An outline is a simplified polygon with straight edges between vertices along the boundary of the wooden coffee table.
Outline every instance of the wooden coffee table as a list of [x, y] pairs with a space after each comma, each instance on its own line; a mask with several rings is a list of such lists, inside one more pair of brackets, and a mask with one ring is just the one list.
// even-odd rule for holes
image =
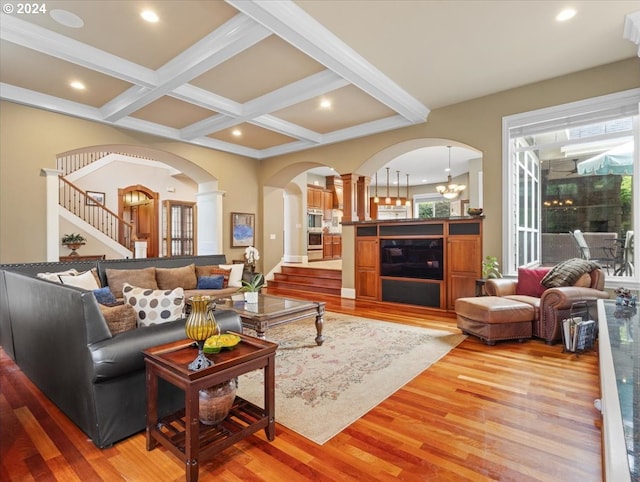
[[325, 306], [324, 302], [305, 301], [260, 294], [258, 303], [246, 303], [243, 299], [223, 298], [216, 300], [216, 307], [232, 310], [240, 315], [244, 327], [255, 330], [258, 338], [266, 340], [266, 332], [268, 328], [283, 324], [297, 321], [315, 316], [316, 336], [315, 340], [318, 346], [323, 344], [324, 338], [322, 333], [324, 321]]
[[[233, 349], [208, 356], [215, 364], [199, 371], [191, 371], [186, 367], [197, 356], [197, 349], [192, 340], [184, 340], [154, 347], [143, 351], [146, 365], [147, 395], [147, 423], [146, 432], [147, 450], [151, 450], [159, 443], [184, 462], [187, 482], [198, 481], [199, 462], [202, 458], [212, 456], [264, 427], [268, 440], [272, 441], [275, 437], [275, 394], [274, 389], [276, 344], [250, 336], [241, 335], [241, 342]], [[237, 396], [228, 416], [217, 425], [204, 425], [199, 418], [199, 391], [217, 385], [240, 375], [258, 369], [264, 370], [265, 401], [263, 409]], [[158, 419], [158, 378], [161, 378], [185, 391], [185, 409], [162, 418]]]

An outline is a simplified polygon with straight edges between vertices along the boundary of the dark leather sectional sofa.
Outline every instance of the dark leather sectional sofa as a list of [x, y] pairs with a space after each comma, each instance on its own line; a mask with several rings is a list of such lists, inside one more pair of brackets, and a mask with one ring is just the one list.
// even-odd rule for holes
[[[186, 338], [184, 330], [185, 319], [119, 333], [112, 336], [93, 292], [44, 280], [36, 277], [39, 272], [54, 272], [74, 268], [81, 272], [97, 267], [103, 286], [107, 285], [104, 271], [108, 268], [119, 269], [139, 269], [152, 266], [166, 268], [186, 266], [192, 263], [201, 266], [227, 263], [224, 255], [205, 256], [22, 264], [0, 265], [0, 342], [6, 352], [37, 387], [63, 412], [89, 436], [96, 446], [104, 448], [146, 428], [145, 368], [142, 350], [152, 346]], [[161, 414], [167, 414], [184, 407], [184, 393], [161, 380], [159, 391], [159, 410]], [[231, 311], [216, 310], [215, 317], [222, 331], [242, 331], [240, 316]]]

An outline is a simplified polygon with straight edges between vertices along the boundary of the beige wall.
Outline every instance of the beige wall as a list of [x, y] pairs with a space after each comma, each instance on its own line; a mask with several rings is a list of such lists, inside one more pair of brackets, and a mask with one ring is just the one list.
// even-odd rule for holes
[[[273, 158], [261, 164], [261, 180], [274, 179], [279, 181], [278, 172], [290, 172], [292, 164], [323, 164], [334, 168], [341, 174], [355, 172], [365, 175], [371, 175], [384, 164], [362, 166], [377, 153], [395, 144], [416, 138], [439, 138], [465, 144], [482, 152], [483, 164], [484, 193], [483, 206], [486, 215], [484, 227], [484, 252], [501, 257], [502, 221], [502, 118], [506, 116], [640, 87], [640, 59], [632, 58], [627, 60], [510, 90], [439, 109], [431, 112], [426, 123], [385, 133]], [[349, 245], [343, 248], [343, 287], [353, 288], [353, 266], [345, 261], [353, 258], [353, 253], [348, 253]], [[269, 213], [269, 205], [262, 208]]]
[[142, 146], [169, 152], [187, 159], [212, 174], [218, 181], [219, 189], [226, 192], [224, 197], [223, 240], [224, 252], [229, 260], [242, 258], [244, 250], [239, 248], [230, 249], [231, 238], [229, 234], [231, 211], [259, 213], [258, 169], [259, 161], [110, 126], [3, 101], [0, 104], [0, 263], [44, 261], [46, 258], [45, 231], [45, 178], [40, 176], [40, 169], [45, 168], [56, 169], [56, 154], [88, 146], [111, 144]]
[[[502, 140], [501, 123], [504, 116], [640, 87], [640, 59], [633, 58], [628, 60], [507, 91], [432, 111], [426, 123], [377, 135], [260, 161], [142, 134], [6, 102], [0, 103], [0, 262], [40, 261], [45, 258], [44, 227], [44, 178], [40, 177], [40, 168], [55, 168], [55, 154], [87, 146], [109, 144], [143, 145], [170, 152], [189, 160], [209, 172], [218, 179], [220, 189], [227, 192], [224, 198], [224, 250], [229, 260], [242, 258], [243, 249], [230, 250], [230, 212], [257, 212], [257, 246], [264, 252], [262, 269], [267, 272], [280, 260], [283, 243], [282, 188], [297, 175], [316, 165], [329, 165], [342, 174], [353, 172], [369, 175], [382, 165], [366, 164], [375, 154], [397, 143], [420, 138], [441, 138], [471, 146], [481, 151], [483, 156], [485, 225], [484, 252], [500, 256], [502, 201], [501, 181]], [[347, 287], [353, 287], [352, 253], [345, 252], [345, 276]], [[276, 234], [276, 239], [270, 239], [269, 234]]]

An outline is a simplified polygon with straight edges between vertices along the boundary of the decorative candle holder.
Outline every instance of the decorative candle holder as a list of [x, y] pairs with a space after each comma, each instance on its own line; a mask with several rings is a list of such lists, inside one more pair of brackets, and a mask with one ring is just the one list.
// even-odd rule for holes
[[213, 310], [215, 307], [215, 298], [208, 296], [195, 296], [188, 299], [192, 308], [185, 324], [185, 330], [187, 337], [196, 341], [198, 348], [198, 355], [188, 366], [189, 370], [195, 371], [203, 369], [213, 365], [213, 362], [206, 357], [203, 350], [205, 340], [210, 337], [220, 333], [219, 327], [213, 314]]

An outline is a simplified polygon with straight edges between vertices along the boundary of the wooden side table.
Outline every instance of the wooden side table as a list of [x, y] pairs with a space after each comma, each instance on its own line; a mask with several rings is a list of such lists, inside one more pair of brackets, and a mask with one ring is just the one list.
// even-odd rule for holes
[[[232, 350], [209, 356], [215, 365], [199, 371], [191, 371], [186, 366], [197, 356], [197, 349], [191, 340], [184, 340], [151, 348], [144, 351], [147, 387], [147, 426], [146, 430], [147, 450], [151, 450], [159, 443], [184, 462], [187, 482], [197, 482], [199, 473], [199, 462], [202, 458], [212, 456], [264, 427], [268, 440], [272, 441], [275, 437], [275, 394], [274, 390], [275, 368], [275, 355], [277, 344], [241, 334], [241, 342]], [[206, 425], [201, 423], [199, 417], [199, 391], [219, 384], [240, 375], [261, 368], [264, 373], [265, 397], [264, 409], [237, 396], [226, 419], [217, 425]], [[185, 391], [185, 409], [161, 419], [158, 418], [158, 378], [161, 378]]]

